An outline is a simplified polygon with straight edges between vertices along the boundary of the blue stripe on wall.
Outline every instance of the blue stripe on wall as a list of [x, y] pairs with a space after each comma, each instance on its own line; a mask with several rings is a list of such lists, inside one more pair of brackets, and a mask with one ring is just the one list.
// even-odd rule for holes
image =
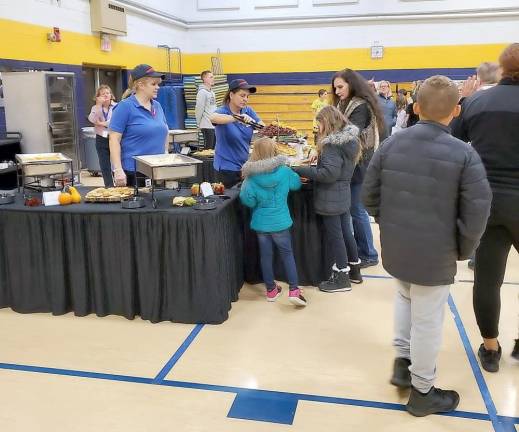
[[[382, 80], [387, 80], [391, 82], [408, 82], [425, 79], [433, 75], [445, 75], [453, 79], [462, 80], [475, 73], [475, 68], [437, 68], [433, 69], [405, 69], [383, 70], [358, 70], [367, 80], [373, 78], [377, 81]], [[282, 73], [234, 74], [228, 74], [228, 81], [239, 78], [247, 80], [250, 84], [261, 85], [276, 85], [329, 84], [335, 71], [328, 71], [326, 72], [304, 72]]]

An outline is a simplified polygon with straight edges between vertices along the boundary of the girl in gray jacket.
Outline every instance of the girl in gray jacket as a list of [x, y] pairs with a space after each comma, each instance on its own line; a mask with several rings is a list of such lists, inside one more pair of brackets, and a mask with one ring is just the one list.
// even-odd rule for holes
[[357, 246], [352, 233], [350, 209], [351, 196], [350, 191], [350, 182], [357, 162], [360, 156], [360, 146], [358, 136], [358, 128], [350, 123], [338, 109], [332, 106], [325, 106], [316, 117], [319, 129], [318, 144], [318, 161], [315, 167], [299, 167], [295, 169], [300, 175], [314, 180], [314, 200], [316, 213], [322, 215], [327, 239], [335, 260], [330, 278], [318, 285], [320, 290], [326, 292], [339, 292], [352, 290], [350, 282], [357, 283], [362, 283]]

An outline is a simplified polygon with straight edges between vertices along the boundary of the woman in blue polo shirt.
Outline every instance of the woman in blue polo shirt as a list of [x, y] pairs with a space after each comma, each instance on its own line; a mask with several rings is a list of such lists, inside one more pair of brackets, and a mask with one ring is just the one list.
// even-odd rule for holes
[[[256, 92], [256, 88], [249, 85], [244, 79], [235, 79], [229, 85], [229, 90], [224, 99], [224, 105], [213, 113], [210, 118], [215, 125], [216, 141], [214, 167], [218, 174], [219, 179], [228, 189], [241, 181], [241, 169], [249, 156], [249, 149], [253, 133], [253, 128], [246, 124], [254, 121], [263, 124], [254, 110], [247, 105], [249, 95]], [[241, 115], [243, 122], [236, 119], [233, 115]]]
[[142, 64], [135, 67], [131, 73], [129, 83], [129, 97], [121, 101], [113, 112], [110, 124], [109, 140], [111, 161], [114, 169], [114, 180], [115, 186], [133, 186], [135, 182], [134, 170], [136, 165], [133, 156], [159, 154], [165, 153], [168, 143], [168, 128], [162, 107], [155, 99], [157, 95], [160, 82], [165, 76], [157, 72], [149, 65]]

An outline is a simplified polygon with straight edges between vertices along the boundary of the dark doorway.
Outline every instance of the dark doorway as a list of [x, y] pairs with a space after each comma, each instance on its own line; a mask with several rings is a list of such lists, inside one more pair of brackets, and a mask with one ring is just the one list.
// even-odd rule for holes
[[85, 112], [87, 116], [95, 102], [95, 93], [98, 86], [104, 84], [110, 86], [114, 94], [117, 102], [119, 101], [123, 92], [122, 83], [122, 73], [120, 68], [107, 67], [95, 65], [83, 65], [82, 71], [84, 87], [84, 97], [83, 104]]

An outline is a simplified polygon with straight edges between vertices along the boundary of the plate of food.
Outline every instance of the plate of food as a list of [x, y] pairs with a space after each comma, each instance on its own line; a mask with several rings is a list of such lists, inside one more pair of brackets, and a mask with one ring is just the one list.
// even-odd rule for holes
[[123, 199], [133, 197], [134, 193], [134, 188], [130, 187], [113, 187], [109, 188], [97, 188], [90, 191], [86, 194], [85, 199], [86, 202], [119, 202]]

